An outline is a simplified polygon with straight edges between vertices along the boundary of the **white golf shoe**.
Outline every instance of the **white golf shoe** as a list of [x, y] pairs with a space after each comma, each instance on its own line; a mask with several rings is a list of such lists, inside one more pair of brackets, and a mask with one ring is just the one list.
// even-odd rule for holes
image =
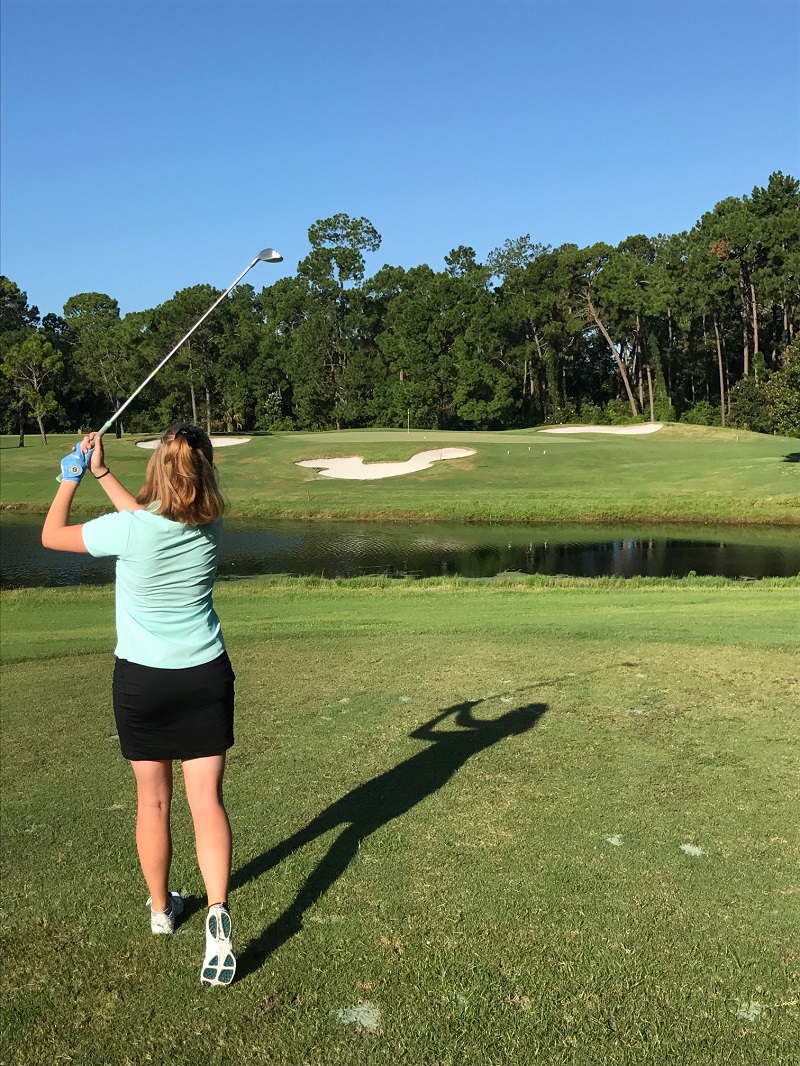
[[[184, 903], [180, 894], [176, 892], [169, 892], [170, 901], [169, 909], [164, 912], [150, 911], [151, 921], [151, 932], [155, 935], [170, 934], [174, 932], [176, 919], [183, 913]], [[147, 901], [147, 906], [151, 906], [152, 896]]]
[[202, 984], [206, 986], [225, 986], [231, 983], [235, 974], [236, 962], [233, 952], [231, 916], [226, 905], [216, 904], [209, 908], [206, 923], [206, 950], [200, 977]]

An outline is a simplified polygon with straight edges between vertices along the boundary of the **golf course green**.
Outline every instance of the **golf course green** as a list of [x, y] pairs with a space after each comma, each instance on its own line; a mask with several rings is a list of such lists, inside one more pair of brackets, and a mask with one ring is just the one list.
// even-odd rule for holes
[[[669, 424], [653, 435], [621, 436], [582, 433], [555, 435], [542, 428], [498, 433], [368, 430], [315, 433], [285, 433], [251, 438], [246, 443], [216, 450], [215, 458], [231, 515], [272, 517], [449, 520], [480, 522], [638, 521], [800, 525], [800, 440], [739, 431]], [[47, 448], [31, 436], [23, 449], [8, 435], [0, 440], [2, 468], [0, 507], [43, 512], [50, 503], [60, 457], [73, 446], [76, 438], [53, 435]], [[420, 451], [448, 447], [474, 448], [475, 456], [435, 463], [429, 470], [381, 480], [342, 481], [296, 465], [303, 460], [360, 455], [368, 462], [404, 461]], [[108, 460], [121, 480], [132, 487], [140, 484], [150, 452], [135, 445], [141, 438], [104, 438]], [[100, 485], [84, 484], [75, 503], [75, 514], [97, 513], [108, 505]]]

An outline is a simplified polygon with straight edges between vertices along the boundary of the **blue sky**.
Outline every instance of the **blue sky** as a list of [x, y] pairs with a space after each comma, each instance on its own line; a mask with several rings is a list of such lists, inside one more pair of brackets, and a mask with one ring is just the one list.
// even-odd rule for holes
[[544, 244], [617, 242], [634, 233], [671, 233], [688, 228], [720, 199], [747, 194], [777, 169], [800, 178], [800, 4], [792, 0], [216, 0], [2, 0], [2, 158], [0, 270], [18, 283], [41, 313], [60, 313], [67, 298], [80, 292], [101, 291], [117, 298], [124, 313], [154, 306], [188, 285], [206, 282], [225, 289], [264, 245], [273, 245], [286, 257], [280, 267], [259, 265], [247, 278], [258, 288], [292, 272], [308, 250], [307, 229], [315, 220], [340, 212], [369, 218], [383, 237], [381, 249], [366, 260], [369, 274], [387, 262], [409, 268], [424, 262], [439, 270], [451, 248], [470, 244], [482, 261], [492, 249], [525, 233]]

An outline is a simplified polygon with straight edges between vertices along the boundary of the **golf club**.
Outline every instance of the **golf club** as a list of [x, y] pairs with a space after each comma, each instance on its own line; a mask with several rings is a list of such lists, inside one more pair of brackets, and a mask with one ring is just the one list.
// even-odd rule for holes
[[166, 364], [217, 306], [258, 262], [279, 263], [284, 259], [274, 248], [264, 248], [229, 287], [219, 297], [164, 358], [121, 406], [115, 412], [96, 434], [96, 437], [102, 437], [134, 399]]

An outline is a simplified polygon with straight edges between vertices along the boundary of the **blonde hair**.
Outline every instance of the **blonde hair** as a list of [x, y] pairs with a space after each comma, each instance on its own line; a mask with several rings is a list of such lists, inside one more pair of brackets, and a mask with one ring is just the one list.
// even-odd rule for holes
[[200, 526], [217, 520], [223, 515], [224, 503], [217, 482], [213, 464], [213, 448], [205, 431], [193, 425], [179, 423], [169, 427], [149, 460], [143, 485], [136, 502], [163, 516], [188, 526]]

